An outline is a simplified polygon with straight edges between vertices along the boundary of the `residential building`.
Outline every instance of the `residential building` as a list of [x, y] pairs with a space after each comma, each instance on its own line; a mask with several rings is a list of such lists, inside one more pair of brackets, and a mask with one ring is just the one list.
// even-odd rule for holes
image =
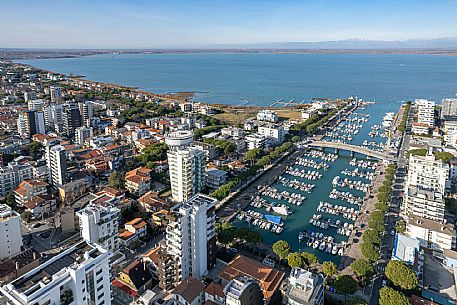
[[40, 254], [31, 248], [29, 248], [7, 259], [2, 260], [0, 263], [0, 282], [4, 285], [9, 283], [33, 269], [39, 266], [40, 258], [41, 258]]
[[44, 101], [41, 99], [34, 99], [32, 100], [28, 100], [27, 102], [29, 111], [30, 110], [35, 110], [33, 111], [43, 112], [44, 110]]
[[293, 268], [288, 279], [285, 283], [282, 290], [284, 298], [287, 300], [288, 305], [324, 305], [324, 277], [320, 274], [316, 274], [300, 268]]
[[82, 121], [82, 125], [86, 127], [90, 127], [93, 117], [93, 105], [91, 101], [84, 101], [86, 102], [81, 102], [78, 104]]
[[215, 189], [222, 185], [226, 183], [227, 177], [227, 172], [225, 171], [214, 168], [208, 168], [206, 171], [206, 186], [210, 188]]
[[172, 196], [173, 200], [177, 202], [183, 202], [188, 200], [194, 195], [203, 190], [205, 186], [205, 154], [203, 148], [196, 146], [191, 146], [193, 141], [191, 132], [185, 131], [170, 132], [166, 137], [166, 142], [169, 147], [167, 154], [169, 167]]
[[10, 162], [7, 166], [0, 167], [0, 197], [5, 197], [8, 193], [12, 191], [23, 181], [29, 179], [33, 179], [33, 168], [30, 164], [26, 162], [22, 162], [21, 157], [17, 157], [13, 162]]
[[146, 266], [146, 262], [144, 262], [140, 259], [136, 259], [130, 264], [120, 272], [118, 280], [126, 289], [125, 290], [129, 291], [130, 295], [137, 296], [141, 294], [148, 289], [151, 288], [153, 279], [152, 274], [149, 270], [150, 269]]
[[217, 200], [202, 194], [197, 194], [184, 203], [181, 203], [172, 208], [167, 218], [166, 234], [160, 257], [159, 276], [159, 284], [162, 289], [169, 289], [180, 282], [188, 276], [197, 278], [201, 278], [210, 269], [214, 266], [216, 256], [215, 217], [215, 207]]
[[56, 255], [44, 263], [33, 269], [19, 278], [0, 288], [0, 292], [9, 304], [22, 305], [51, 304], [106, 305], [110, 305], [111, 301], [109, 265], [109, 253], [99, 246], [83, 241]]
[[223, 136], [227, 136], [236, 139], [244, 138], [245, 134], [245, 132], [243, 129], [236, 127], [231, 126], [229, 127], [222, 128], [221, 133]]
[[4, 204], [0, 204], [0, 232], [2, 232], [0, 235], [0, 261], [4, 259], [15, 255], [21, 252], [21, 248], [23, 245], [21, 231], [21, 219], [19, 213], [11, 209], [8, 205]]
[[437, 251], [441, 251], [445, 249], [454, 249], [456, 246], [456, 233], [454, 225], [449, 223], [439, 222], [420, 217], [421, 216], [411, 216], [408, 220], [406, 234], [411, 237], [419, 240], [421, 247], [431, 249]]
[[258, 134], [259, 134], [266, 137], [272, 138], [274, 143], [278, 145], [283, 143], [285, 133], [284, 128], [282, 125], [272, 124], [271, 125], [267, 125], [261, 126], [258, 127]]
[[141, 218], [134, 218], [134, 219], [128, 222], [124, 225], [124, 231], [118, 234], [118, 239], [119, 237], [120, 242], [127, 246], [131, 244], [133, 241], [137, 240], [142, 237], [144, 237], [147, 233], [147, 225], [145, 221]]
[[406, 217], [413, 214], [426, 218], [438, 221], [444, 221], [444, 208], [445, 210], [444, 195], [449, 175], [449, 165], [436, 158], [430, 148], [426, 156], [411, 156], [409, 162], [408, 176], [406, 182], [405, 197], [402, 203], [402, 214]]
[[260, 287], [258, 283], [254, 279], [244, 276], [238, 276], [229, 282], [224, 289], [225, 301], [225, 305], [246, 305], [265, 304], [264, 296]]
[[50, 96], [51, 98], [51, 102], [56, 104], [60, 103], [62, 95], [61, 88], [62, 87], [54, 86], [50, 86], [49, 91]]
[[430, 133], [430, 127], [429, 125], [425, 123], [413, 122], [411, 131], [415, 134], [421, 135], [425, 135]]
[[275, 111], [269, 110], [262, 110], [258, 112], [257, 116], [257, 120], [262, 121], [271, 122], [276, 123], [274, 122], [278, 122], [279, 119], [277, 114]]
[[435, 102], [424, 99], [416, 99], [415, 101], [415, 105], [417, 109], [417, 122], [426, 124], [431, 127], [434, 126], [435, 120]]
[[263, 149], [270, 145], [270, 140], [267, 136], [256, 133], [252, 134], [248, 134], [245, 138], [247, 145], [248, 150], [259, 148]]
[[457, 99], [455, 98], [450, 98], [446, 99], [442, 99], [441, 115], [441, 119], [447, 121], [456, 121], [457, 119]]
[[32, 218], [36, 219], [40, 217], [53, 215], [51, 214], [56, 211], [57, 205], [57, 198], [53, 196], [44, 194], [46, 195], [42, 195], [36, 196], [31, 199], [23, 204], [23, 206], [27, 212], [31, 213]]
[[[213, 303], [217, 305], [225, 305], [225, 299], [224, 287], [218, 284], [213, 281], [206, 287], [204, 291], [205, 295], [205, 305], [209, 305], [207, 303], [208, 301], [210, 305], [213, 305]], [[262, 299], [263, 301], [263, 296]]]
[[151, 174], [152, 170], [142, 167], [140, 167], [126, 173], [125, 178], [125, 186], [127, 190], [136, 195], [141, 196], [150, 190], [151, 178]]
[[164, 200], [160, 198], [158, 192], [149, 191], [139, 198], [138, 201], [144, 211], [151, 213], [157, 212], [168, 206], [168, 205]]
[[258, 283], [262, 291], [265, 304], [268, 304], [274, 294], [279, 293], [279, 289], [284, 277], [285, 273], [281, 271], [263, 264], [255, 260], [249, 258], [239, 254], [219, 273], [219, 277], [221, 280], [223, 285], [227, 285], [232, 280], [241, 276], [253, 279]]
[[33, 197], [47, 194], [47, 189], [48, 185], [46, 182], [35, 180], [23, 180], [19, 185], [14, 191], [15, 199], [17, 205], [22, 206], [28, 201], [32, 199]]
[[93, 128], [91, 127], [77, 127], [75, 133], [75, 143], [79, 144], [80, 146], [84, 146], [90, 144], [90, 141], [93, 137]]
[[81, 237], [86, 241], [92, 243], [96, 243], [100, 245], [105, 249], [111, 252], [115, 252], [119, 246], [117, 238], [118, 228], [118, 219], [120, 214], [120, 210], [112, 204], [103, 202], [102, 200], [103, 195], [94, 200], [86, 207], [76, 213], [79, 220]]
[[50, 181], [52, 186], [56, 188], [64, 185], [67, 181], [67, 157], [65, 149], [62, 145], [56, 145], [52, 146], [46, 146], [46, 152], [47, 150], [46, 156], [49, 172]]
[[28, 91], [30, 92], [24, 92], [24, 98], [25, 102], [27, 102], [31, 100], [35, 100], [37, 97], [36, 92], [32, 91]]
[[82, 126], [81, 121], [81, 115], [79, 109], [77, 105], [73, 103], [69, 103], [64, 105], [63, 112], [63, 131], [65, 135], [69, 138], [73, 138], [74, 137], [76, 128], [80, 127]]
[[410, 265], [413, 270], [418, 273], [422, 271], [423, 263], [423, 256], [420, 249], [420, 241], [416, 238], [409, 237], [401, 234], [397, 233], [395, 237], [394, 246], [392, 253], [392, 260], [399, 260], [405, 262]]
[[179, 284], [177, 286], [172, 292], [173, 296], [173, 305], [203, 305], [204, 299], [204, 294], [205, 284], [203, 284], [201, 280], [191, 277], [187, 277]]
[[18, 117], [17, 124], [18, 132], [21, 137], [27, 138], [31, 138], [35, 134], [45, 134], [45, 123], [44, 116], [43, 112], [39, 112], [34, 110], [26, 110], [28, 111], [21, 112]]
[[44, 111], [45, 121], [46, 128], [49, 130], [52, 130], [56, 132], [63, 132], [64, 123], [63, 106], [62, 104], [54, 104], [47, 106]]

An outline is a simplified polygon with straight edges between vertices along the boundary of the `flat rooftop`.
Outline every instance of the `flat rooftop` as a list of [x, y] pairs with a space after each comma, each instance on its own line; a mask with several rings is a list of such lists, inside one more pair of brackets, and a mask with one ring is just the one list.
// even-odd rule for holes
[[35, 269], [14, 281], [11, 284], [17, 292], [29, 295], [42, 288], [38, 284], [41, 282], [45, 283], [47, 279], [51, 280], [52, 276], [74, 265], [77, 266], [86, 261], [85, 253], [89, 253], [89, 258], [95, 259], [102, 254], [99, 249], [84, 241], [61, 253], [45, 263], [39, 266]]

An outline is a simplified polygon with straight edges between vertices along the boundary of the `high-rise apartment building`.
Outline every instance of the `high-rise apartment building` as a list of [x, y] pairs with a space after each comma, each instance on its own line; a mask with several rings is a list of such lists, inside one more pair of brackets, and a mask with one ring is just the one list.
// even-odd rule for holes
[[65, 148], [61, 145], [50, 146], [46, 147], [46, 157], [48, 165], [49, 173], [49, 180], [53, 187], [58, 187], [66, 183], [67, 169], [66, 157], [66, 153]]
[[28, 91], [30, 92], [24, 92], [24, 98], [25, 102], [27, 102], [31, 100], [35, 100], [37, 97], [36, 92], [32, 91]]
[[92, 203], [76, 213], [79, 219], [79, 224], [81, 236], [85, 241], [98, 244], [106, 250], [113, 252], [117, 250], [119, 246], [117, 238], [118, 230], [118, 219], [121, 211], [116, 207], [108, 203]]
[[431, 149], [426, 156], [411, 156], [409, 162], [409, 166], [404, 199], [402, 203], [402, 214], [406, 216], [413, 215], [437, 221], [443, 221], [445, 205], [444, 200], [444, 195], [449, 174], [449, 165], [436, 158]]
[[20, 226], [21, 219], [19, 213], [13, 210], [6, 204], [0, 204], [0, 232], [2, 232], [0, 235], [0, 260], [13, 256], [21, 252], [21, 248], [23, 244]]
[[84, 101], [86, 102], [81, 102], [78, 104], [82, 121], [82, 125], [86, 127], [90, 127], [91, 126], [91, 122], [93, 118], [93, 103], [90, 101]]
[[73, 103], [69, 103], [64, 105], [63, 114], [63, 131], [67, 137], [72, 138], [74, 137], [76, 128], [81, 127], [81, 115], [79, 109], [77, 105]]
[[457, 98], [447, 98], [449, 99], [444, 99], [442, 100], [441, 117], [443, 120], [452, 121], [456, 121], [457, 119]]
[[91, 127], [77, 127], [75, 133], [75, 143], [80, 144], [78, 145], [83, 146], [87, 143], [89, 143], [90, 140], [93, 136], [93, 128]]
[[32, 99], [27, 101], [28, 107], [29, 110], [33, 110], [41, 112], [45, 111], [44, 110], [44, 101], [41, 99]]
[[55, 86], [51, 86], [49, 89], [50, 96], [51, 98], [51, 102], [56, 104], [60, 103], [62, 95], [61, 88], [62, 87]]
[[14, 190], [23, 180], [33, 179], [33, 168], [30, 164], [25, 162], [21, 162], [21, 157], [17, 157], [13, 162], [11, 162], [7, 165], [0, 168], [0, 197], [4, 197], [10, 192]]
[[208, 269], [214, 266], [215, 262], [216, 241], [215, 234], [215, 206], [218, 200], [198, 193], [185, 203], [181, 203], [172, 208], [171, 212], [167, 217], [166, 235], [162, 246], [162, 250], [160, 255], [159, 274], [159, 284], [162, 289], [169, 289], [176, 285], [189, 276], [199, 278], [206, 274]]
[[52, 130], [58, 132], [63, 132], [63, 105], [61, 104], [51, 104], [53, 105], [49, 105], [44, 109], [45, 123], [46, 127], [48, 130]]
[[17, 122], [18, 133], [25, 138], [31, 138], [32, 135], [37, 134], [45, 134], [45, 121], [43, 112], [39, 112], [34, 110], [29, 110], [23, 112], [19, 114]]
[[42, 264], [10, 283], [0, 288], [0, 292], [7, 304], [22, 305], [50, 304], [63, 305], [69, 304], [88, 305], [111, 305], [109, 252], [98, 246], [83, 241], [58, 254]]
[[193, 140], [192, 132], [188, 131], [177, 131], [167, 134], [166, 141], [169, 149], [167, 154], [169, 167], [172, 196], [173, 200], [177, 202], [184, 202], [188, 200], [194, 195], [203, 190], [205, 186], [205, 152], [200, 146], [192, 146]]
[[419, 123], [426, 124], [429, 126], [434, 126], [435, 120], [435, 102], [433, 101], [428, 100], [424, 99], [415, 99], [415, 104], [417, 108], [417, 122]]

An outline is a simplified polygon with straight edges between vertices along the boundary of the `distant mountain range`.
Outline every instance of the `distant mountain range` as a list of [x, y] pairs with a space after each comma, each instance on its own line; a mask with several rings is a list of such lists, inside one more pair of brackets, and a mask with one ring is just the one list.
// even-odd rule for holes
[[[354, 38], [355, 39], [329, 41], [307, 42], [277, 42], [257, 43], [235, 44], [213, 44], [199, 47], [199, 48], [218, 49], [285, 49], [289, 50], [300, 49], [410, 49], [457, 48], [457, 38], [418, 39], [389, 41], [381, 40], [370, 40]], [[180, 46], [180, 48], [185, 48], [184, 46]]]

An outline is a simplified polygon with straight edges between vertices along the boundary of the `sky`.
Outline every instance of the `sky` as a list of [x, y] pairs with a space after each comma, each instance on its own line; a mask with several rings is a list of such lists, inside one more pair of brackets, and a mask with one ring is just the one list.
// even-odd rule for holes
[[224, 44], [246, 44], [272, 42], [346, 40], [356, 38], [374, 40], [430, 39], [448, 37], [457, 37], [457, 0], [238, 0], [153, 0], [147, 1], [125, 0], [62, 0], [58, 1], [42, 0], [0, 0], [0, 48], [155, 48], [200, 47]]

